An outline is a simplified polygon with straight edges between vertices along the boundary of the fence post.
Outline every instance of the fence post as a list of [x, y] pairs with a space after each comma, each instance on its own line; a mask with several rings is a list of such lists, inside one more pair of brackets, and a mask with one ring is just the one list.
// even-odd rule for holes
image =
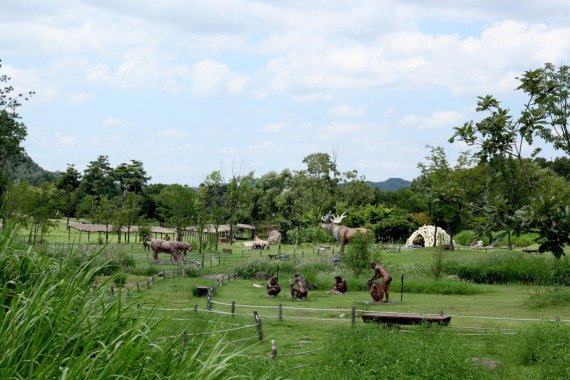
[[257, 311], [254, 311], [253, 313], [256, 324], [259, 340], [262, 341], [263, 339], [263, 335], [262, 324], [261, 319], [258, 314]]
[[147, 288], [150, 288], [150, 278], [148, 278], [147, 281]]
[[194, 306], [194, 312], [197, 313], [198, 311], [198, 306], [196, 303]]
[[112, 285], [110, 289], [111, 291], [111, 293], [114, 297], [114, 288]]
[[278, 306], [278, 320], [282, 322], [283, 320], [282, 309], [282, 305], [281, 302]]
[[402, 273], [401, 278], [401, 286], [400, 290], [401, 296], [401, 303], [403, 300], [403, 288], [404, 280], [404, 276]]
[[211, 302], [211, 292], [212, 291], [208, 290], [207, 299], [207, 309], [210, 310], [212, 309]]
[[137, 289], [137, 291], [140, 291], [140, 287], [138, 282], [136, 283]]
[[351, 325], [354, 326], [356, 321], [356, 307], [354, 306], [352, 306], [351, 319]]
[[232, 317], [235, 317], [235, 301], [232, 301], [231, 310]]

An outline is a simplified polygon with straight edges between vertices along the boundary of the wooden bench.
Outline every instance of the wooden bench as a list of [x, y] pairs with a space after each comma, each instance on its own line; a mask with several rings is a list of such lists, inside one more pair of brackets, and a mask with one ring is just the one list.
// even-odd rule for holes
[[206, 286], [197, 286], [197, 290], [196, 293], [198, 297], [204, 296], [208, 295], [209, 288]]
[[232, 249], [227, 248], [223, 248], [222, 252], [223, 251], [225, 253], [232, 254]]
[[393, 324], [408, 325], [426, 323], [436, 323], [442, 325], [449, 325], [452, 316], [438, 315], [405, 314], [392, 313], [370, 312], [366, 312], [361, 315], [364, 322], [373, 322], [389, 324]]

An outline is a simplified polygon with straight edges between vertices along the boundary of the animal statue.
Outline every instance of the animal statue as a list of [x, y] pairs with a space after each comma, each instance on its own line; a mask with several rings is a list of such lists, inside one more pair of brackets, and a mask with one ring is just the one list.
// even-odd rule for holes
[[155, 261], [159, 261], [158, 254], [161, 252], [170, 254], [176, 263], [181, 264], [182, 260], [181, 256], [179, 253], [178, 242], [169, 241], [157, 239], [150, 239], [150, 246], [153, 252], [153, 257]]
[[265, 240], [259, 239], [256, 235], [255, 238], [251, 246], [251, 249], [256, 250], [262, 250], [266, 248], [269, 249], [269, 242]]
[[186, 242], [172, 241], [170, 241], [170, 243], [176, 246], [177, 252], [181, 253], [185, 256], [187, 255], [188, 251], [191, 251], [192, 249], [192, 245]]
[[322, 222], [321, 227], [325, 229], [330, 231], [335, 240], [339, 242], [339, 253], [341, 256], [344, 252], [344, 246], [349, 243], [358, 232], [362, 233], [364, 235], [368, 234], [369, 230], [365, 228], [351, 228], [341, 225], [342, 219], [346, 216], [344, 212], [341, 216], [333, 215], [330, 211], [324, 216], [322, 218]]
[[268, 242], [271, 246], [272, 245], [278, 244], [281, 238], [281, 233], [277, 230], [272, 230], [269, 234], [268, 238]]

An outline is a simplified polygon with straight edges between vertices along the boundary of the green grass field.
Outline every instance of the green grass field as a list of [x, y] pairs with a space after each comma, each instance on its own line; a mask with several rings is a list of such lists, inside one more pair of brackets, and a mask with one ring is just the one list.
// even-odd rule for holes
[[[364, 284], [373, 273], [366, 271], [358, 277], [342, 266], [332, 266], [332, 250], [321, 252], [314, 246], [294, 247], [285, 245], [261, 252], [244, 249], [242, 244], [220, 245], [217, 252], [191, 252], [186, 259], [203, 262], [205, 267], [194, 269], [167, 263], [154, 264], [150, 253], [136, 242], [88, 247], [75, 235], [68, 236], [61, 227], [47, 236], [47, 248], [53, 251], [71, 249], [82, 255], [89, 250], [101, 251], [109, 261], [116, 256], [127, 257], [130, 265], [119, 270], [126, 273], [126, 283], [122, 288], [102, 276], [97, 279], [107, 288], [113, 287], [113, 298], [122, 297], [124, 305], [136, 311], [142, 318], [149, 317], [154, 321], [153, 334], [156, 340], [199, 340], [212, 348], [222, 340], [230, 351], [239, 353], [241, 368], [235, 372], [257, 378], [310, 378], [343, 379], [362, 374], [361, 378], [426, 378], [428, 373], [438, 378], [507, 378], [513, 379], [556, 378], [565, 374], [564, 369], [553, 371], [551, 362], [545, 359], [524, 359], [525, 352], [532, 350], [529, 335], [555, 319], [562, 327], [570, 325], [569, 287], [516, 284], [504, 285], [474, 284], [445, 274], [436, 280], [433, 267], [439, 261], [448, 264], [476, 263], [507, 254], [506, 250], [474, 250], [462, 248], [453, 252], [435, 250], [431, 248], [409, 249], [398, 247], [383, 250], [376, 248], [372, 252], [393, 275], [390, 304], [373, 304]], [[422, 314], [443, 314], [452, 316], [450, 326], [387, 326], [364, 323], [361, 314], [368, 311]], [[277, 297], [268, 297], [265, 292], [265, 280], [230, 278], [237, 268], [252, 262], [266, 264], [279, 274], [282, 291]], [[288, 291], [288, 281], [298, 268], [306, 268], [310, 280], [316, 288], [310, 290], [308, 300], [292, 300]], [[326, 291], [332, 286], [334, 274], [340, 274], [348, 280], [349, 290], [346, 295], [333, 295]], [[195, 294], [198, 286], [216, 288], [210, 303]], [[558, 361], [562, 367], [570, 361], [570, 352], [562, 348]], [[289, 261], [275, 262], [268, 255], [289, 254]], [[482, 357], [499, 364], [497, 368], [477, 364]], [[276, 342], [278, 354], [274, 360], [270, 358], [271, 340]], [[533, 260], [555, 260], [549, 255], [531, 255]], [[377, 373], [369, 368], [380, 364], [386, 371]], [[367, 344], [377, 353], [368, 358]], [[561, 334], [564, 342], [570, 335], [565, 329]], [[161, 253], [160, 258], [168, 263], [169, 256]], [[417, 357], [421, 364], [410, 362], [410, 357]], [[385, 356], [385, 363], [375, 363], [376, 359]], [[397, 362], [408, 367], [400, 372]], [[401, 351], [393, 351], [391, 347], [400, 345]], [[222, 252], [223, 248], [232, 249], [232, 254]], [[390, 349], [384, 348], [383, 342], [389, 342]], [[145, 275], [146, 268], [155, 275]], [[344, 355], [335, 356], [340, 349]]]

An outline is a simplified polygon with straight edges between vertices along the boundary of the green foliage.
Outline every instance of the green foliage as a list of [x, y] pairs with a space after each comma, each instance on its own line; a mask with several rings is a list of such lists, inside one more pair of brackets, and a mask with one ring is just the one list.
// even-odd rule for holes
[[117, 274], [113, 275], [113, 283], [118, 286], [124, 286], [127, 282], [128, 275], [125, 273], [115, 273]]
[[272, 275], [278, 273], [294, 273], [293, 262], [283, 262], [269, 261], [265, 259], [252, 259], [244, 264], [240, 264], [235, 268], [235, 272], [240, 277], [244, 279], [250, 279], [255, 278], [256, 272], [266, 272]]
[[477, 262], [457, 263], [449, 263], [446, 267], [446, 273], [456, 275], [462, 279], [478, 283], [497, 284], [525, 284], [548, 285], [570, 285], [570, 259], [564, 258], [557, 260], [553, 259], [549, 260], [522, 253], [498, 253]]
[[532, 308], [541, 309], [547, 307], [561, 305], [565, 305], [570, 304], [570, 289], [561, 286], [552, 287], [538, 288], [530, 291], [529, 299], [527, 302], [528, 307]]
[[370, 254], [368, 249], [368, 245], [370, 237], [369, 235], [363, 234], [361, 232], [357, 232], [357, 233], [352, 239], [350, 243], [346, 247], [346, 251], [344, 255], [344, 260], [346, 264], [354, 273], [357, 277], [369, 266], [370, 258]]
[[418, 329], [415, 334], [398, 333], [398, 331], [379, 327], [375, 324], [367, 324], [349, 328], [335, 329], [320, 357], [323, 364], [314, 369], [306, 378], [337, 379], [372, 379], [376, 378], [407, 379], [485, 379], [492, 378], [491, 374], [485, 369], [473, 365], [471, 361], [472, 350], [470, 345], [446, 334], [440, 334], [438, 328], [430, 328]]
[[432, 253], [432, 261], [429, 267], [432, 277], [437, 280], [441, 278], [444, 273], [444, 261], [447, 255], [447, 251], [443, 249], [439, 248], [440, 249], [434, 249]]
[[537, 324], [532, 326], [529, 331], [520, 335], [519, 351], [519, 359], [522, 365], [538, 367], [539, 373], [538, 378], [549, 379], [565, 379], [570, 378], [570, 326], [554, 322]]
[[0, 297], [0, 301], [4, 307], [0, 308], [0, 351], [0, 378], [43, 378], [47, 379], [64, 378], [106, 379], [111, 378], [165, 379], [178, 378], [228, 378], [233, 374], [228, 370], [236, 361], [240, 351], [227, 351], [222, 339], [209, 348], [204, 345], [203, 339], [192, 339], [185, 345], [180, 344], [181, 339], [153, 340], [153, 314], [147, 319], [134, 311], [136, 306], [124, 303], [120, 296], [109, 298], [108, 293], [102, 293], [105, 283], [96, 289], [91, 289], [91, 280], [96, 272], [100, 271], [94, 256], [80, 265], [70, 254], [51, 258], [42, 253], [20, 248], [14, 241], [11, 231], [0, 232], [0, 275], [4, 285]]
[[[334, 239], [330, 233], [330, 232], [318, 226], [299, 227], [299, 241], [302, 242], [317, 244], [331, 243], [334, 242]], [[293, 229], [286, 232], [289, 240], [294, 242], [297, 234], [297, 229]]]
[[[466, 295], [483, 294], [493, 292], [492, 288], [482, 285], [478, 285], [463, 281], [456, 278], [442, 278], [436, 281], [430, 280], [424, 277], [412, 276], [404, 276], [404, 287], [403, 289], [405, 293], [426, 294], [459, 295]], [[399, 278], [392, 282], [393, 289], [399, 289], [400, 285]]]

